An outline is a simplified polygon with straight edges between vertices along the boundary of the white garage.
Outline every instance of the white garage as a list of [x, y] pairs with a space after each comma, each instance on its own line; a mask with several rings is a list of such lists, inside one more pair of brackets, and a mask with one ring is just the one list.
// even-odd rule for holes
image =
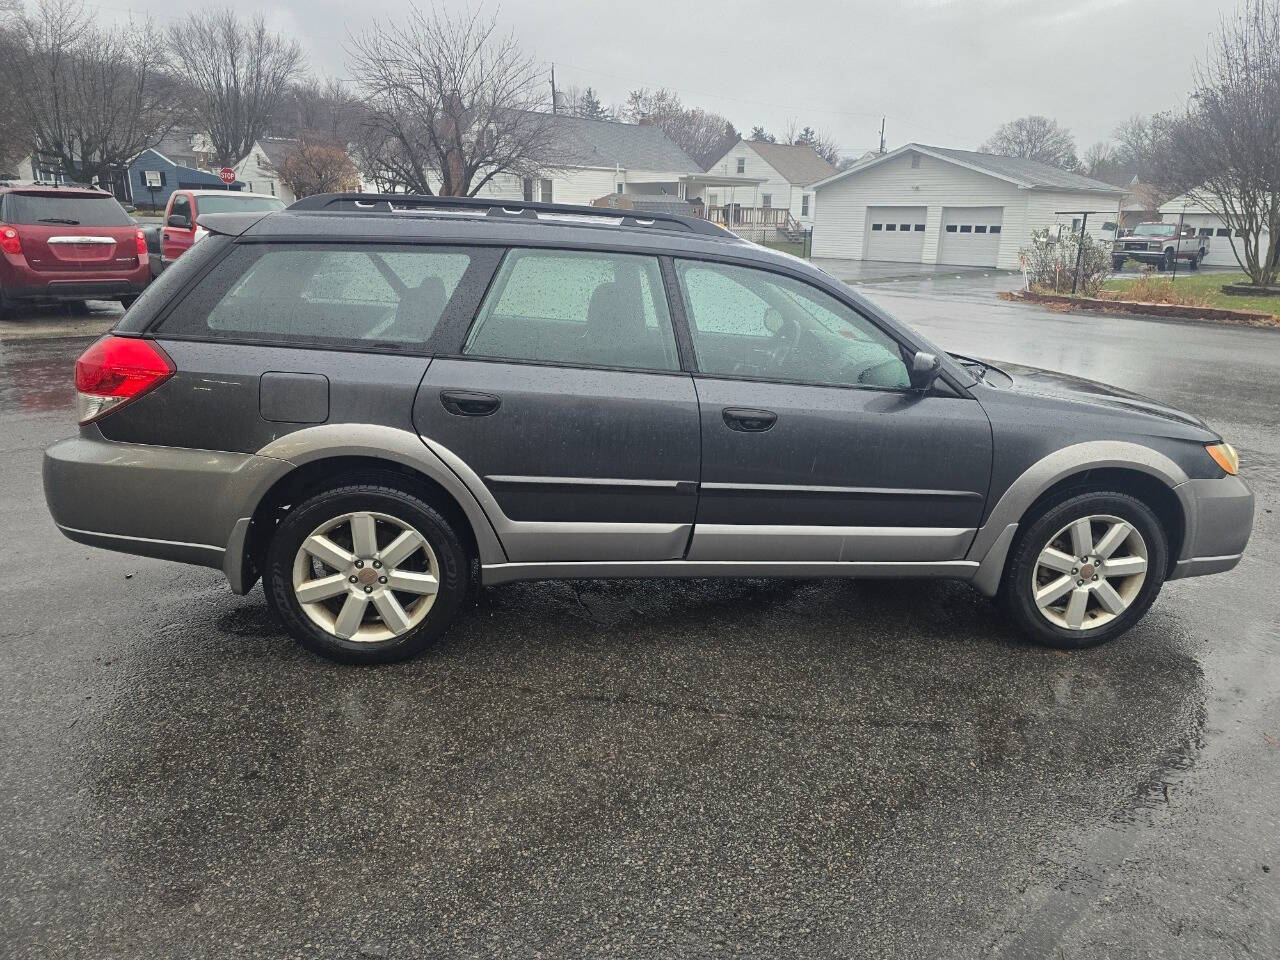
[[868, 235], [866, 239], [867, 259], [883, 261], [919, 263], [921, 259], [926, 227], [927, 207], [868, 207], [866, 229]]
[[[1230, 232], [1222, 218], [1203, 201], [1185, 196], [1180, 196], [1169, 201], [1160, 208], [1159, 212], [1163, 221], [1176, 224], [1181, 220], [1184, 225], [1194, 228], [1198, 235], [1210, 239], [1209, 252], [1203, 262], [1208, 265], [1240, 268], [1233, 249]], [[1263, 256], [1269, 248], [1269, 234], [1264, 230], [1260, 246]], [[1236, 244], [1242, 259], [1244, 252], [1241, 241], [1237, 239]]]
[[995, 267], [998, 261], [1003, 225], [1003, 207], [944, 207], [942, 211], [941, 232], [937, 262], [950, 265], [990, 266]]
[[1061, 223], [1068, 226], [1084, 211], [1090, 211], [1089, 224], [1116, 221], [1122, 189], [1035, 161], [911, 143], [858, 164], [812, 185], [816, 195], [812, 247], [814, 257], [990, 267], [1018, 269], [1020, 249], [1028, 245], [1033, 231]]

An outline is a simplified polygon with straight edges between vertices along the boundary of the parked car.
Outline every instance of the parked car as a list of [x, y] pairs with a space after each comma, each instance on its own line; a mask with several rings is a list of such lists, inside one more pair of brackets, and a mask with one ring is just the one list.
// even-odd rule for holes
[[1113, 269], [1119, 270], [1127, 258], [1156, 266], [1160, 271], [1173, 269], [1175, 260], [1185, 260], [1190, 270], [1197, 270], [1209, 251], [1211, 240], [1208, 236], [1198, 236], [1195, 228], [1187, 226], [1180, 230], [1176, 223], [1146, 222], [1136, 226], [1132, 233], [1116, 241], [1113, 246]]
[[0, 313], [20, 302], [118, 300], [127, 308], [151, 280], [144, 241], [139, 229], [112, 194], [97, 189], [50, 186], [0, 187]]
[[218, 190], [176, 190], [171, 195], [166, 206], [161, 237], [161, 258], [159, 267], [161, 271], [188, 250], [203, 233], [196, 222], [202, 214], [227, 213], [268, 213], [283, 209], [285, 205], [279, 198], [269, 195]]
[[1195, 416], [1099, 383], [947, 354], [811, 264], [740, 240], [705, 221], [649, 212], [637, 216], [599, 208], [354, 194], [306, 198], [280, 214], [201, 216], [211, 235], [163, 275], [115, 328], [76, 362], [80, 433], [45, 452], [46, 501], [60, 530], [80, 543], [220, 568], [239, 594], [262, 578], [267, 601], [288, 631], [309, 648], [333, 659], [365, 663], [408, 657], [441, 635], [474, 585], [546, 578], [762, 576], [957, 577], [1000, 601], [1027, 637], [1056, 647], [1089, 647], [1126, 631], [1148, 610], [1166, 579], [1221, 572], [1236, 566], [1250, 536], [1254, 504], [1231, 445]]

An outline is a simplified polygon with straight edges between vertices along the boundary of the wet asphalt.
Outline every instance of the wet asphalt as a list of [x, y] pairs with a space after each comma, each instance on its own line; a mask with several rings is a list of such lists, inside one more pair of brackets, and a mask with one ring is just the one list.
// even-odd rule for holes
[[1139, 390], [1203, 414], [1236, 444], [1260, 502], [1250, 553], [1232, 574], [1170, 583], [1148, 616], [1126, 636], [1099, 650], [1068, 654], [1028, 646], [969, 587], [951, 582], [727, 581], [514, 584], [486, 590], [433, 653], [409, 664], [354, 670], [312, 658], [280, 634], [256, 591], [235, 598], [216, 572], [94, 550], [62, 539], [45, 513], [38, 472], [42, 447], [72, 431], [69, 368], [86, 339], [0, 340], [0, 925], [0, 955], [18, 957], [1006, 957], [1010, 958], [1271, 957], [1280, 952], [1280, 565], [1280, 332], [1038, 311], [993, 298], [1020, 278], [976, 271], [872, 282], [859, 289], [951, 350], [1057, 368]]

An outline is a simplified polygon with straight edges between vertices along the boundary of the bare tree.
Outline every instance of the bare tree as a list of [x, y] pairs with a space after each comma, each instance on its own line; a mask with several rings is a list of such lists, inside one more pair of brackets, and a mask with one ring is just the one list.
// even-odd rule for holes
[[168, 47], [176, 52], [176, 66], [193, 92], [194, 115], [209, 135], [215, 162], [231, 166], [249, 153], [255, 141], [266, 135], [273, 120], [277, 118], [290, 85], [300, 77], [305, 62], [299, 42], [269, 31], [260, 13], [245, 23], [231, 8], [194, 12], [167, 30]]
[[280, 178], [297, 198], [323, 193], [358, 190], [359, 176], [355, 165], [343, 146], [335, 143], [314, 142], [305, 140], [276, 168]]
[[[13, 95], [0, 97], [0, 178], [14, 174], [23, 151], [23, 146], [30, 141], [24, 120], [24, 112]], [[19, 0], [0, 0], [0, 60], [8, 60], [17, 55], [19, 46], [17, 19], [22, 10]]]
[[349, 144], [357, 138], [365, 113], [363, 105], [358, 97], [341, 81], [333, 78], [319, 79], [309, 77], [289, 88], [274, 127], [276, 132], [301, 139], [338, 144]]
[[752, 127], [749, 135], [746, 139], [757, 142], [767, 142], [771, 143], [776, 142], [776, 137], [768, 132], [762, 125], [756, 125]]
[[841, 148], [834, 138], [825, 132], [816, 132], [811, 126], [805, 126], [792, 142], [798, 145], [803, 145], [812, 147], [816, 153], [828, 162], [834, 165], [840, 160]]
[[32, 12], [20, 12], [9, 21], [5, 53], [0, 58], [0, 76], [17, 126], [27, 145], [50, 163], [56, 164], [69, 179], [106, 185], [133, 156], [165, 137], [179, 115], [182, 105], [177, 86], [166, 70], [162, 52], [150, 39], [148, 24], [98, 28], [80, 0], [43, 0]]
[[1075, 169], [1078, 165], [1075, 142], [1069, 130], [1062, 127], [1055, 121], [1040, 115], [1031, 115], [1001, 125], [993, 135], [979, 148], [981, 152], [1013, 157], [1031, 159], [1065, 169]]
[[631, 91], [625, 106], [618, 111], [623, 119], [635, 123], [650, 124], [660, 127], [664, 133], [704, 169], [722, 156], [739, 138], [738, 132], [731, 122], [721, 115], [698, 108], [686, 108], [676, 92], [663, 87], [655, 90], [640, 88]]
[[499, 36], [495, 19], [479, 11], [462, 13], [455, 19], [435, 8], [428, 14], [412, 5], [407, 16], [392, 22], [376, 22], [349, 40], [350, 70], [365, 97], [368, 112], [358, 147], [362, 164], [372, 179], [427, 195], [438, 185], [440, 195], [472, 196], [498, 176], [536, 177], [553, 166], [555, 119], [549, 112], [549, 91], [538, 63], [521, 49], [514, 35]]
[[1280, 86], [1280, 0], [1246, 0], [1236, 14], [1224, 20], [1204, 61], [1198, 65], [1195, 91], [1185, 112], [1157, 128], [1158, 144], [1153, 151], [1158, 183], [1173, 193], [1185, 193], [1204, 206], [1219, 212], [1229, 228], [1228, 238], [1238, 261], [1255, 285], [1273, 285], [1280, 273]]

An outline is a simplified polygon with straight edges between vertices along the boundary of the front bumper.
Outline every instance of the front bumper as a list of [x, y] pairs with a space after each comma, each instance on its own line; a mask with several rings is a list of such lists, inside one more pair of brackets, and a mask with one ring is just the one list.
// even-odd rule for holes
[[45, 451], [43, 463], [44, 488], [49, 511], [60, 530], [74, 541], [116, 551], [218, 568], [238, 578], [243, 557], [239, 548], [254, 508], [271, 483], [290, 468], [286, 461], [246, 454], [122, 443], [106, 440], [96, 426], [88, 425], [79, 436], [56, 443]]
[[1205, 575], [1230, 570], [1238, 564], [1251, 535], [1255, 505], [1254, 494], [1240, 477], [1225, 476], [1219, 479], [1199, 479], [1187, 481], [1173, 488], [1184, 506], [1185, 526], [1183, 549], [1168, 579]]

